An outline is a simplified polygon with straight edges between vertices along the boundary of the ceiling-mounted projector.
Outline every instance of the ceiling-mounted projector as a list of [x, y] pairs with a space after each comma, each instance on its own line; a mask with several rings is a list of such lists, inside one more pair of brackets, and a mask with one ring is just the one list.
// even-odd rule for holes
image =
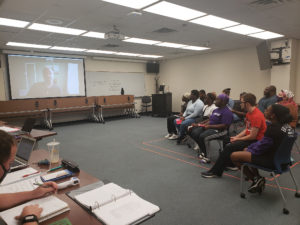
[[126, 39], [125, 38], [125, 35], [121, 33], [120, 32], [114, 24], [113, 29], [113, 30], [108, 32], [104, 34], [104, 38], [107, 39], [122, 40]]

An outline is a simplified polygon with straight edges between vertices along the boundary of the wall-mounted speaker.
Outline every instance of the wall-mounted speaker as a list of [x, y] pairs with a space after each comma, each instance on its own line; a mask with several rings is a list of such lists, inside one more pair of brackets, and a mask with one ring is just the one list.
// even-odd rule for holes
[[146, 65], [146, 69], [147, 73], [153, 73], [158, 74], [159, 72], [159, 63], [153, 62], [148, 62]]

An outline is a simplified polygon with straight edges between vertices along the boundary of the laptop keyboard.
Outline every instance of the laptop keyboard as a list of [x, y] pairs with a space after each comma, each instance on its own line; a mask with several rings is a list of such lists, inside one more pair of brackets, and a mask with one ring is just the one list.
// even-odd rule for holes
[[24, 164], [16, 160], [12, 162], [11, 166], [12, 168], [20, 165], [24, 165]]

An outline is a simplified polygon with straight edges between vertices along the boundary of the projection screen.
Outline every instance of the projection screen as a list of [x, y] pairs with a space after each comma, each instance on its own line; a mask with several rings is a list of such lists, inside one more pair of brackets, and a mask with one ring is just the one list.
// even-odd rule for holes
[[73, 58], [66, 58], [38, 56], [14, 55], [9, 53], [8, 57], [10, 90], [11, 98], [14, 99], [41, 98], [60, 97], [81, 96], [85, 96], [85, 85], [84, 64], [83, 59]]

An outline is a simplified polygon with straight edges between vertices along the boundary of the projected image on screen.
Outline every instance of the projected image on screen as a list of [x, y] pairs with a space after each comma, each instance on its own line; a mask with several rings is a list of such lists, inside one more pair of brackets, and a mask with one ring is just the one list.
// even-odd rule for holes
[[9, 68], [11, 92], [12, 99], [39, 98], [56, 97], [79, 96], [85, 96], [84, 74], [83, 67], [83, 59], [60, 58], [54, 57], [26, 56], [18, 55], [8, 55]]

